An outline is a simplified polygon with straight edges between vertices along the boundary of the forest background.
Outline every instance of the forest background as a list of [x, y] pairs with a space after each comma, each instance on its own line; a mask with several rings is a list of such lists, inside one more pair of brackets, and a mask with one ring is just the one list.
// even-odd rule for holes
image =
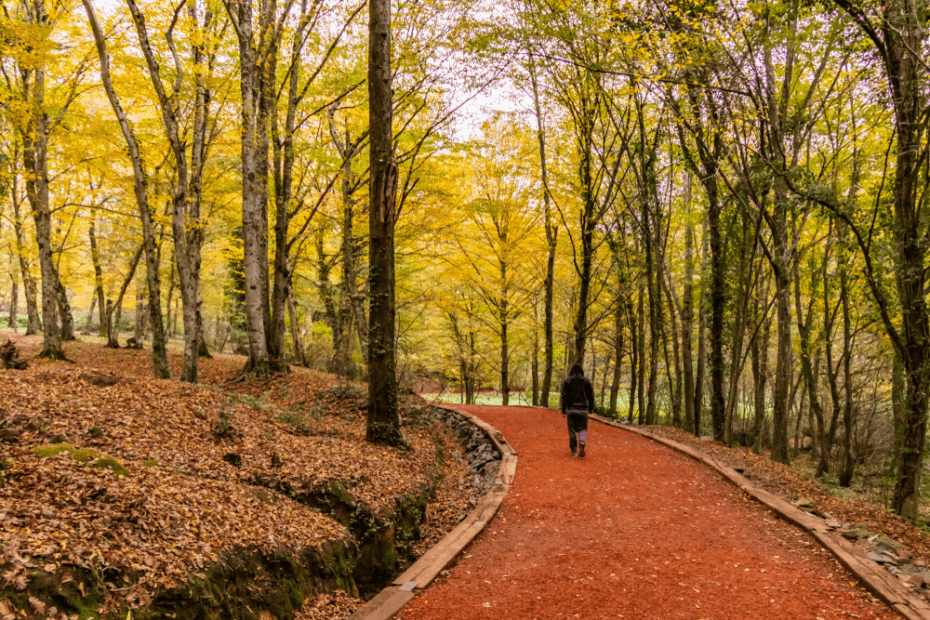
[[[371, 10], [392, 8], [393, 140], [376, 142], [386, 158], [370, 158], [368, 3], [337, 0], [121, 2], [24, 0], [5, 4], [0, 24], [0, 302], [13, 328], [44, 334], [44, 356], [63, 357], [62, 340], [96, 332], [117, 347], [120, 329], [134, 329], [135, 343], [150, 339], [155, 376], [168, 376], [165, 347], [170, 337], [184, 338], [183, 380], [197, 381], [197, 357], [232, 348], [250, 356], [243, 377], [260, 377], [294, 363], [367, 379], [371, 355], [389, 356], [400, 384], [452, 391], [471, 403], [481, 387], [493, 386], [505, 405], [519, 392], [532, 404], [556, 405], [558, 381], [572, 362], [580, 360], [595, 383], [601, 410], [643, 424], [667, 424], [765, 452], [782, 463], [809, 449], [818, 478], [847, 487], [856, 479], [886, 487], [889, 506], [911, 520], [919, 515], [930, 376], [930, 321], [927, 316], [928, 84], [926, 6], [897, 0], [853, 3], [553, 0], [371, 2]], [[391, 255], [389, 290], [370, 284]]]

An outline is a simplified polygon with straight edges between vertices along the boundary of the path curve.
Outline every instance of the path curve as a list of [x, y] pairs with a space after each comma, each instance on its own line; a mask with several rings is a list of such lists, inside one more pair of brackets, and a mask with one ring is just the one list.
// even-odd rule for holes
[[406, 620], [537, 619], [578, 618], [677, 619], [782, 619], [897, 618], [896, 614], [867, 595], [840, 565], [808, 535], [781, 521], [701, 464], [637, 435], [595, 423], [589, 426], [588, 457], [581, 459], [570, 458], [564, 420], [557, 411], [530, 408], [473, 406], [460, 407], [499, 429], [520, 456], [519, 471], [497, 514], [445, 576], [415, 597], [396, 617]]

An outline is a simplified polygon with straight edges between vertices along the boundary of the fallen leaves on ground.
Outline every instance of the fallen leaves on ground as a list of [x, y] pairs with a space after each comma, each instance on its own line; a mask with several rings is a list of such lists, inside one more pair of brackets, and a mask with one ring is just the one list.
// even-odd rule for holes
[[[150, 352], [110, 349], [87, 343], [67, 343], [65, 352], [76, 364], [32, 360], [29, 370], [0, 372], [0, 439], [6, 484], [0, 488], [0, 573], [7, 584], [25, 588], [29, 568], [55, 572], [69, 566], [133, 575], [131, 584], [107, 584], [111, 596], [133, 605], [144, 605], [157, 589], [173, 587], [217, 560], [218, 554], [244, 548], [269, 553], [282, 546], [298, 551], [346, 536], [342, 525], [288, 497], [311, 492], [332, 480], [340, 480], [353, 497], [378, 512], [399, 498], [420, 491], [437, 472], [437, 441], [450, 450], [456, 443], [447, 430], [429, 417], [422, 402], [410, 394], [402, 405], [404, 432], [411, 449], [403, 452], [364, 442], [366, 389], [321, 373], [299, 369], [263, 384], [223, 383], [234, 377], [245, 360], [233, 355], [200, 361], [201, 379], [214, 385], [194, 385], [152, 378]], [[437, 499], [446, 500], [458, 488], [466, 466], [448, 458], [438, 473], [460, 478], [441, 484]], [[433, 505], [423, 529], [431, 539], [455, 525], [454, 518]], [[36, 353], [38, 338], [20, 338], [17, 343], [26, 354]], [[342, 604], [337, 596], [328, 604]]]

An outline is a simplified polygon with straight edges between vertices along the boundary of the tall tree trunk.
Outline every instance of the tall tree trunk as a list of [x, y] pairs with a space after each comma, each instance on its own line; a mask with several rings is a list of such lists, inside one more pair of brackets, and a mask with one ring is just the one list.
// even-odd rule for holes
[[751, 357], [754, 392], [754, 416], [752, 434], [752, 446], [755, 453], [760, 455], [763, 445], [763, 438], [766, 416], [766, 387], [768, 375], [768, 355], [771, 321], [768, 315], [767, 305], [768, 281], [763, 284], [757, 285], [757, 294], [752, 316], [754, 328], [758, 331], [752, 342], [750, 353]]
[[[27, 324], [26, 335], [36, 334], [41, 328], [38, 309], [37, 292], [37, 286], [25, 254], [25, 238], [21, 216], [18, 183], [15, 175], [13, 181], [12, 201], [14, 216], [13, 223], [16, 242], [16, 250], [23, 287], [27, 313]], [[18, 151], [14, 149], [14, 155], [18, 157]]]
[[852, 346], [851, 348], [852, 333], [851, 320], [849, 308], [849, 293], [847, 269], [847, 262], [850, 258], [847, 250], [848, 244], [848, 231], [845, 226], [840, 234], [841, 244], [837, 266], [843, 322], [843, 359], [844, 395], [843, 418], [845, 432], [844, 447], [844, 459], [838, 478], [839, 486], [848, 487], [853, 479], [855, 463], [853, 448], [854, 421], [853, 416], [853, 391], [851, 369]]
[[393, 152], [391, 46], [391, 0], [369, 0], [369, 55], [368, 74], [370, 139], [369, 276], [370, 313], [368, 364], [369, 397], [366, 439], [371, 443], [396, 446], [404, 445], [405, 441], [401, 433], [398, 413], [395, 348], [394, 234], [398, 172]]
[[545, 281], [544, 320], [545, 359], [540, 401], [543, 407], [549, 406], [553, 367], [553, 319], [554, 273], [558, 230], [553, 220], [551, 209], [551, 197], [549, 187], [546, 152], [545, 133], [537, 77], [534, 61], [531, 57], [529, 68], [537, 122], [537, 137], [539, 145], [540, 172], [543, 189], [544, 223], [547, 245], [547, 268]]
[[611, 414], [616, 417], [620, 417], [619, 412], [617, 407], [620, 384], [622, 374], [623, 334], [624, 306], [622, 301], [618, 296], [614, 312], [614, 357], [615, 361], [613, 374], [610, 391], [609, 410]]
[[579, 219], [581, 231], [581, 252], [580, 269], [576, 268], [579, 279], [579, 291], [573, 329], [574, 336], [570, 363], [584, 363], [586, 341], [588, 336], [587, 329], [587, 317], [594, 256], [594, 240], [596, 201], [594, 183], [593, 159], [594, 105], [587, 97], [582, 97], [581, 127], [577, 128], [578, 135], [579, 177], [582, 207]]
[[694, 231], [690, 221], [692, 190], [692, 176], [690, 172], [684, 172], [684, 207], [686, 215], [685, 234], [685, 281], [682, 295], [681, 312], [681, 343], [682, 353], [685, 427], [697, 434], [694, 424], [695, 416], [695, 403], [694, 398], [695, 390], [692, 351], [693, 292], [694, 266], [693, 249]]
[[701, 298], [701, 302], [699, 305], [698, 328], [698, 348], [697, 367], [695, 375], [694, 416], [695, 436], [700, 436], [702, 429], [702, 424], [704, 397], [705, 382], [706, 354], [706, 328], [704, 294], [702, 289]]
[[[21, 68], [21, 78], [29, 112], [28, 125], [21, 133], [23, 148], [23, 167], [26, 173], [26, 192], [35, 224], [41, 274], [43, 333], [43, 346], [39, 356], [55, 360], [66, 359], [62, 346], [62, 337], [58, 312], [58, 276], [52, 254], [51, 239], [51, 215], [49, 204], [48, 170], [47, 163], [48, 121], [45, 109], [45, 74], [43, 66], [32, 69]], [[47, 23], [44, 2], [33, 3], [34, 23]]]
[[725, 408], [723, 388], [724, 362], [723, 350], [725, 299], [725, 272], [720, 221], [721, 208], [716, 195], [716, 184], [714, 184], [713, 199], [709, 193], [708, 219], [708, 234], [710, 239], [711, 267], [710, 297], [711, 315], [710, 340], [711, 348], [709, 360], [711, 379], [711, 416], [713, 424], [714, 440], [724, 441], [725, 421]]
[[170, 378], [170, 370], [167, 358], [164, 329], [161, 308], [159, 267], [153, 222], [146, 188], [147, 180], [138, 144], [128, 119], [114, 91], [109, 71], [109, 58], [105, 45], [105, 37], [99, 25], [90, 0], [83, 0], [93, 32], [101, 67], [100, 72], [105, 91], [117, 118], [128, 147], [134, 174], [134, 191], [141, 221], [146, 264], [148, 290], [153, 332], [152, 346], [154, 370], [157, 378]]
[[644, 307], [645, 289], [641, 280], [640, 283], [638, 293], [637, 311], [636, 315], [637, 319], [637, 325], [638, 347], [640, 357], [638, 377], [638, 424], [643, 426], [646, 422], [646, 413], [645, 380], [646, 370], [644, 362], [645, 354], [645, 314]]
[[265, 35], [265, 27], [273, 28], [274, 14], [274, 2], [263, 2], [258, 23], [259, 41], [255, 41], [252, 0], [243, 0], [236, 3], [225, 4], [231, 20], [235, 24], [239, 50], [241, 109], [242, 230], [245, 291], [244, 307], [249, 348], [249, 357], [244, 369], [245, 375], [261, 379], [269, 377], [271, 372], [268, 338], [268, 273], [267, 234], [268, 230], [266, 193], [268, 170], [268, 127], [266, 113], [267, 76], [274, 68], [271, 45], [268, 40], [272, 35]]
[[640, 352], [638, 334], [638, 324], [636, 318], [636, 314], [633, 310], [633, 306], [631, 301], [626, 301], [626, 314], [630, 329], [631, 353], [629, 398], [628, 411], [628, 422], [632, 423], [635, 409], [638, 380], [638, 367], [641, 363], [639, 358]]
[[538, 351], [539, 347], [537, 305], [535, 298], [533, 308], [534, 312], [533, 343], [533, 347], [531, 367], [532, 403], [533, 406], [539, 406], [539, 368]]
[[645, 424], [650, 425], [656, 424], [656, 394], [658, 386], [658, 371], [661, 322], [661, 289], [659, 259], [656, 255], [659, 251], [654, 242], [654, 228], [658, 228], [658, 222], [652, 223], [648, 205], [650, 201], [644, 197], [642, 215], [644, 229], [642, 234], [645, 251], [645, 259], [647, 287], [649, 299], [649, 372], [646, 403]]

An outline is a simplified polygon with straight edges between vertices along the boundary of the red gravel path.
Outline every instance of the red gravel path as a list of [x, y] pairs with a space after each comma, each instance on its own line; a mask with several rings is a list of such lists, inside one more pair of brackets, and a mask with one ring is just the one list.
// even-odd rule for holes
[[463, 620], [470, 619], [549, 620], [565, 618], [689, 619], [777, 619], [899, 618], [896, 614], [871, 599], [838, 563], [807, 536], [742, 495], [719, 476], [683, 456], [639, 436], [592, 422], [589, 426], [587, 458], [570, 458], [565, 424], [560, 413], [540, 409], [476, 406], [463, 408], [498, 428], [519, 454], [515, 483], [498, 513], [445, 577], [421, 593], [397, 616], [405, 620]]

